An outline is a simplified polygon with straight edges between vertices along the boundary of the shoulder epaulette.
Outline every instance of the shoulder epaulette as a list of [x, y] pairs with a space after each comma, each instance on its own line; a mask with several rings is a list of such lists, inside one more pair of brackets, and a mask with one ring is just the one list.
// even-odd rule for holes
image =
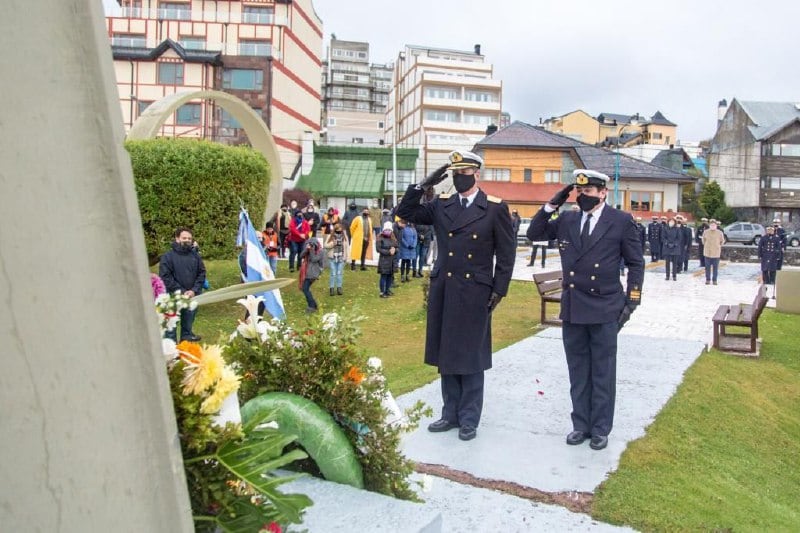
[[487, 200], [494, 203], [501, 203], [503, 200], [500, 198], [495, 196], [489, 195], [487, 195]]
[[453, 195], [449, 193], [441, 193], [443, 194], [439, 194], [438, 198], [441, 200], [444, 200], [449, 198]]

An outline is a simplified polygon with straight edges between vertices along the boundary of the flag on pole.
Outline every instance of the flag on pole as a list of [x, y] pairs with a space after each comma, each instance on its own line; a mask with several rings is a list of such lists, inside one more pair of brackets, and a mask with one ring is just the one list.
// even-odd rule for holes
[[[271, 269], [264, 250], [261, 245], [260, 241], [245, 209], [241, 208], [239, 218], [239, 228], [236, 245], [244, 247], [245, 260], [242, 270], [242, 280], [246, 282], [274, 280], [274, 274]], [[285, 319], [285, 311], [280, 292], [278, 289], [254, 295], [263, 297], [266, 310], [275, 318]]]

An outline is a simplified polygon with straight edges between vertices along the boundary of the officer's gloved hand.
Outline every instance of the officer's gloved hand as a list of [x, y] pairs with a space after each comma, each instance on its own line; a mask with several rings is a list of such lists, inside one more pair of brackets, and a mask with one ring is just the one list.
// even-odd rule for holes
[[447, 174], [447, 170], [450, 164], [448, 163], [436, 169], [432, 172], [423, 180], [417, 185], [423, 190], [427, 191], [431, 189], [436, 185], [440, 183], [445, 179]]
[[503, 298], [504, 297], [495, 292], [492, 292], [487, 304], [489, 314], [493, 311]]
[[630, 318], [631, 315], [636, 308], [638, 304], [627, 302], [623, 308], [618, 319], [618, 331], [621, 330]]
[[571, 184], [565, 187], [556, 194], [548, 203], [553, 206], [557, 209], [561, 207], [567, 200], [575, 185]]

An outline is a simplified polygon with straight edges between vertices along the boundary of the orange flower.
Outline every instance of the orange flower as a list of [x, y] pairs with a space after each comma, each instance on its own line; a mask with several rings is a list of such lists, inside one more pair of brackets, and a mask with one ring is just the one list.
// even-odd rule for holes
[[180, 354], [181, 359], [190, 364], [199, 364], [202, 358], [202, 351], [200, 345], [198, 344], [187, 341], [182, 341], [177, 345], [177, 349]]
[[362, 382], [364, 378], [364, 373], [360, 372], [358, 368], [353, 365], [349, 370], [344, 376], [344, 380], [352, 382], [358, 385]]

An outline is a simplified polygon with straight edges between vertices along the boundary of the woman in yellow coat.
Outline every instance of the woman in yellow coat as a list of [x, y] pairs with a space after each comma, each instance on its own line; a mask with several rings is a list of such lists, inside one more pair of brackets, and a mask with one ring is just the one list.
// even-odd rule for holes
[[350, 228], [351, 239], [350, 244], [351, 254], [351, 270], [355, 270], [355, 266], [356, 260], [360, 259], [360, 266], [361, 270], [366, 270], [365, 263], [365, 259], [372, 259], [372, 242], [373, 232], [368, 209], [363, 209], [361, 216], [355, 217], [351, 223]]

